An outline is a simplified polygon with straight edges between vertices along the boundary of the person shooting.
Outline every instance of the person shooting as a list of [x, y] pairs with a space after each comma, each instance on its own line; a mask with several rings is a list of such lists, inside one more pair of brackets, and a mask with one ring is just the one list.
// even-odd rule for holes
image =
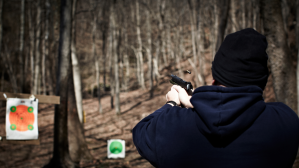
[[199, 167], [220, 168], [224, 167], [233, 168], [263, 168], [267, 167], [280, 168], [292, 167], [297, 154], [299, 139], [299, 119], [295, 112], [286, 105], [279, 102], [265, 103], [263, 97], [263, 91], [266, 85], [268, 77], [268, 69], [267, 65], [268, 57], [266, 51], [268, 43], [265, 37], [253, 29], [249, 28], [227, 35], [215, 56], [212, 66], [213, 81], [211, 86], [204, 86], [196, 88], [193, 92], [188, 94], [186, 89], [174, 84], [166, 95], [166, 104], [139, 122], [132, 131], [133, 141], [140, 155], [146, 159], [155, 167], [180, 168]]

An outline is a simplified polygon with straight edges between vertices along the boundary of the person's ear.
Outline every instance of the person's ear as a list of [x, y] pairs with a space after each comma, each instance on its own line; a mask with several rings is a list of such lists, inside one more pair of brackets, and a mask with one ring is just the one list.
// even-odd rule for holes
[[216, 82], [215, 79], [213, 79], [212, 84], [213, 85], [215, 85]]

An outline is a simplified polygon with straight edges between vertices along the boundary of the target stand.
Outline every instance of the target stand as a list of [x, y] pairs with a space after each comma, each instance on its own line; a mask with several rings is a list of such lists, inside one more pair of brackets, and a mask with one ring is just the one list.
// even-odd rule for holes
[[[0, 92], [0, 101], [7, 101], [6, 119], [10, 124], [8, 127], [6, 124], [6, 133], [10, 132], [11, 137], [7, 137], [4, 135], [0, 135], [0, 143], [5, 144], [23, 144], [40, 145], [40, 140], [38, 139], [37, 116], [38, 103], [56, 104], [60, 104], [60, 96], [33, 95], [29, 94], [13, 93], [6, 93]], [[37, 135], [26, 139], [26, 131], [32, 133], [34, 132]], [[9, 103], [11, 99], [13, 99], [16, 98], [16, 104], [13, 103]], [[26, 106], [25, 103], [31, 102], [32, 106]], [[12, 135], [17, 131], [18, 131], [18, 135]]]

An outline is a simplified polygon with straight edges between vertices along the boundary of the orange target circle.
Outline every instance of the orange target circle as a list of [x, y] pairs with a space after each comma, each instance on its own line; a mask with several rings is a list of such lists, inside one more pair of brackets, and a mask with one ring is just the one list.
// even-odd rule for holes
[[17, 132], [18, 131], [27, 131], [29, 125], [33, 125], [35, 119], [34, 117], [34, 113], [28, 111], [28, 106], [23, 105], [20, 105], [16, 106], [16, 111], [12, 112], [12, 111], [10, 112], [9, 117], [10, 124], [15, 124]]

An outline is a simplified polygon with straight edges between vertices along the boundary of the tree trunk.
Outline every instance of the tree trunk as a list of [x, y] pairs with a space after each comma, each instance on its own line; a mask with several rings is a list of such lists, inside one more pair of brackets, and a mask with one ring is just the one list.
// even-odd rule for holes
[[[194, 73], [195, 71], [195, 76], [197, 76], [199, 84], [198, 82], [197, 84], [196, 82], [197, 87], [200, 86], [199, 83], [204, 83], [203, 82], [203, 80], [204, 80], [200, 74], [198, 73], [196, 69], [197, 69], [195, 64], [192, 62], [190, 58], [188, 60], [193, 69]], [[197, 81], [196, 79], [195, 82]]]
[[156, 47], [155, 56], [153, 59], [153, 67], [154, 77], [156, 82], [156, 86], [157, 85], [159, 77], [160, 77], [159, 70], [159, 60], [160, 48], [160, 44], [159, 42], [161, 41], [157, 40], [156, 41], [156, 45], [155, 43]]
[[219, 11], [218, 7], [219, 9], [218, 4], [218, 0], [214, 0], [214, 12], [213, 10], [214, 18], [214, 27], [211, 29], [213, 30], [212, 37], [211, 44], [212, 42], [212, 60], [214, 60], [215, 55], [217, 51], [217, 43], [218, 31], [219, 23], [218, 18], [219, 20], [218, 16], [218, 12], [219, 14], [218, 9]]
[[71, 53], [72, 67], [72, 71], [74, 83], [74, 87], [76, 100], [76, 103], [78, 114], [79, 119], [82, 124], [83, 122], [83, 110], [82, 99], [81, 82], [80, 69], [76, 52], [76, 19], [75, 14], [76, 10], [77, 0], [73, 0], [72, 9], [72, 32], [71, 49]]
[[297, 77], [297, 113], [298, 111], [297, 115], [299, 112], [299, 0], [296, 0], [296, 21], [297, 19], [296, 26], [296, 35], [297, 51], [297, 69], [296, 73]]
[[259, 0], [253, 0], [253, 27], [256, 31], [260, 32], [260, 28], [259, 24], [260, 20], [260, 13]]
[[217, 34], [216, 39], [216, 50], [214, 51], [218, 51], [219, 48], [223, 41], [224, 37], [225, 30], [226, 28], [228, 15], [229, 7], [229, 0], [222, 0], [217, 2], [220, 4], [218, 5], [219, 9], [219, 12], [217, 12], [217, 16], [219, 23], [218, 22], [218, 27], [216, 27]]
[[175, 57], [176, 59], [176, 65], [178, 66], [179, 76], [182, 77], [183, 77], [183, 74], [181, 66], [181, 55], [182, 57], [181, 53], [182, 54], [180, 50], [181, 33], [180, 28], [181, 26], [179, 25], [176, 29], [176, 34], [175, 38], [176, 44], [176, 53], [175, 51], [176, 55]]
[[84, 134], [84, 130], [83, 125], [79, 119], [78, 115], [76, 98], [75, 96], [74, 83], [74, 79], [72, 78], [73, 74], [72, 75], [73, 70], [70, 70], [71, 73], [68, 86], [68, 102], [67, 106], [68, 110], [68, 122], [67, 120], [68, 133], [69, 151], [71, 159], [78, 165], [82, 159], [90, 161], [94, 159], [93, 158], [89, 151], [88, 147], [85, 140]]
[[[126, 69], [125, 74], [125, 79], [124, 81], [125, 89], [127, 92], [129, 87], [128, 84], [129, 86], [130, 71], [130, 67], [128, 55], [128, 50], [127, 48], [129, 47], [125, 46], [124, 57], [124, 63], [126, 68], [124, 69]], [[124, 41], [125, 45], [128, 44], [128, 31], [127, 33], [128, 26], [126, 17], [125, 16], [125, 21], [124, 25], [125, 23], [123, 34], [124, 32]]]
[[117, 115], [119, 115], [121, 111], [120, 110], [120, 101], [119, 94], [120, 90], [119, 77], [118, 57], [118, 49], [119, 49], [118, 45], [117, 36], [118, 36], [117, 29], [117, 24], [115, 20], [116, 18], [115, 9], [115, 5], [117, 4], [112, 4], [111, 7], [111, 24], [113, 28], [111, 34], [112, 32], [112, 37], [113, 41], [112, 48], [114, 68], [114, 75], [115, 99], [115, 111]]
[[98, 103], [99, 105], [98, 110], [101, 115], [103, 111], [102, 110], [101, 102], [100, 81], [100, 74], [99, 61], [96, 51], [96, 37], [97, 23], [97, 19], [98, 15], [97, 15], [94, 10], [93, 15], [93, 20], [92, 37], [92, 51], [95, 63], [96, 78], [97, 90]]
[[236, 7], [238, 0], [231, 0], [231, 12], [232, 26], [232, 32], [237, 32], [235, 31], [239, 30], [239, 25], [237, 21], [236, 12]]
[[[102, 47], [103, 59], [104, 59], [103, 62], [103, 90], [105, 93], [106, 89], [106, 69], [107, 53], [106, 44], [107, 40], [106, 36], [107, 32], [106, 26], [105, 25], [102, 31], [102, 39], [103, 43]], [[103, 17], [105, 17], [104, 15]], [[105, 22], [104, 24], [106, 24]]]
[[43, 42], [42, 63], [42, 79], [43, 93], [45, 96], [47, 91], [46, 88], [46, 84], [47, 86], [46, 80], [47, 76], [46, 75], [46, 61], [48, 58], [48, 45], [49, 27], [49, 19], [50, 7], [49, 0], [46, 0], [45, 3], [46, 10], [45, 15], [44, 32]]
[[242, 15], [242, 29], [245, 29], [246, 27], [246, 8], [245, 3], [246, 5], [246, 0], [241, 0], [241, 5], [242, 11], [241, 9]]
[[202, 80], [203, 78], [201, 85], [202, 86], [206, 85], [205, 78], [205, 64], [206, 58], [205, 60], [204, 43], [204, 28], [203, 24], [204, 18], [202, 13], [203, 9], [203, 4], [198, 1], [198, 9], [197, 7], [198, 12], [196, 16], [197, 24], [197, 35], [196, 39], [197, 43], [198, 57], [200, 73]]
[[20, 92], [22, 93], [24, 91], [25, 87], [25, 82], [24, 84], [25, 80], [24, 67], [24, 55], [23, 51], [24, 47], [24, 22], [25, 0], [21, 0], [21, 8], [20, 25], [20, 45], [19, 49], [20, 71]]
[[60, 105], [55, 105], [54, 130], [54, 145], [53, 156], [49, 164], [44, 167], [50, 168], [55, 167], [75, 167], [75, 166], [71, 159], [69, 154], [68, 131], [67, 123], [68, 111], [67, 113], [68, 107], [68, 81], [71, 74], [70, 58], [71, 52], [70, 54], [71, 40], [71, 26], [72, 18], [71, 20], [72, 0], [61, 0], [61, 7], [60, 34], [58, 56], [58, 67], [57, 74], [56, 95], [60, 97]]
[[284, 29], [287, 34], [288, 31], [288, 15], [289, 17], [290, 10], [287, 0], [281, 0], [282, 17], [283, 21]]
[[140, 31], [140, 23], [139, 6], [139, 2], [140, 1], [136, 0], [136, 26], [137, 42], [137, 57], [139, 57], [140, 79], [140, 85], [142, 89], [145, 89], [144, 77], [143, 62], [142, 45], [142, 43]]
[[35, 46], [35, 69], [34, 84], [34, 88], [33, 93], [35, 94], [39, 94], [38, 92], [39, 86], [39, 82], [40, 64], [40, 43], [41, 25], [41, 5], [40, 0], [38, 0], [37, 5], [36, 24], [37, 22], [36, 28], [38, 29], [36, 29]]
[[11, 58], [10, 54], [12, 54], [7, 51], [8, 50], [6, 46], [5, 44], [5, 51], [2, 58], [3, 58], [3, 63], [7, 70], [12, 88], [14, 93], [17, 93], [18, 91], [17, 83], [15, 73], [13, 70], [13, 66], [11, 62]]
[[[197, 64], [197, 60], [198, 60], [197, 56], [196, 47], [196, 39], [197, 33], [195, 27], [195, 13], [193, 8], [194, 4], [192, 1], [193, 0], [188, 0], [188, 1], [190, 12], [189, 11], [190, 17], [190, 21], [191, 21], [190, 25], [191, 29], [191, 38], [192, 48], [193, 58], [193, 62], [196, 66]], [[200, 85], [198, 84], [200, 83], [196, 82], [197, 87]]]
[[111, 18], [111, 9], [110, 11], [110, 16], [109, 21], [110, 19], [109, 28], [109, 35], [108, 39], [109, 47], [108, 51], [109, 51], [108, 57], [109, 59], [109, 63], [108, 68], [109, 66], [109, 70], [110, 76], [109, 74], [110, 81], [109, 79], [110, 83], [110, 99], [111, 109], [115, 108], [114, 107], [114, 96], [115, 90], [114, 83], [113, 66], [114, 66], [113, 61], [113, 39], [114, 41], [113, 37], [114, 25], [112, 25]]
[[269, 56], [270, 62], [271, 72], [273, 76], [273, 82], [275, 95], [277, 101], [285, 103], [295, 111], [297, 111], [297, 99], [296, 101], [297, 96], [295, 91], [296, 89], [296, 77], [295, 79], [296, 73], [295, 66], [293, 65], [293, 61], [291, 57], [289, 49], [287, 45], [286, 36], [284, 29], [281, 9], [281, 5], [279, 0], [262, 0], [262, 8], [264, 24], [264, 32], [269, 44], [268, 47], [267, 52]]
[[[151, 30], [150, 15], [148, 10], [145, 11], [146, 17], [146, 24], [147, 30], [146, 28], [147, 41], [148, 45], [146, 49], [147, 54], [148, 58], [148, 74], [149, 82], [150, 94], [150, 98], [153, 98], [153, 93], [154, 89], [153, 84], [153, 64], [152, 57], [153, 59], [152, 52], [152, 47], [151, 47], [152, 45]], [[149, 1], [148, 2], [149, 4]]]
[[30, 83], [31, 89], [31, 94], [34, 94], [34, 48], [35, 50], [34, 39], [35, 27], [33, 26], [32, 15], [32, 7], [33, 6], [29, 7], [28, 14], [28, 23], [29, 31], [30, 47], [30, 61], [31, 77]]

